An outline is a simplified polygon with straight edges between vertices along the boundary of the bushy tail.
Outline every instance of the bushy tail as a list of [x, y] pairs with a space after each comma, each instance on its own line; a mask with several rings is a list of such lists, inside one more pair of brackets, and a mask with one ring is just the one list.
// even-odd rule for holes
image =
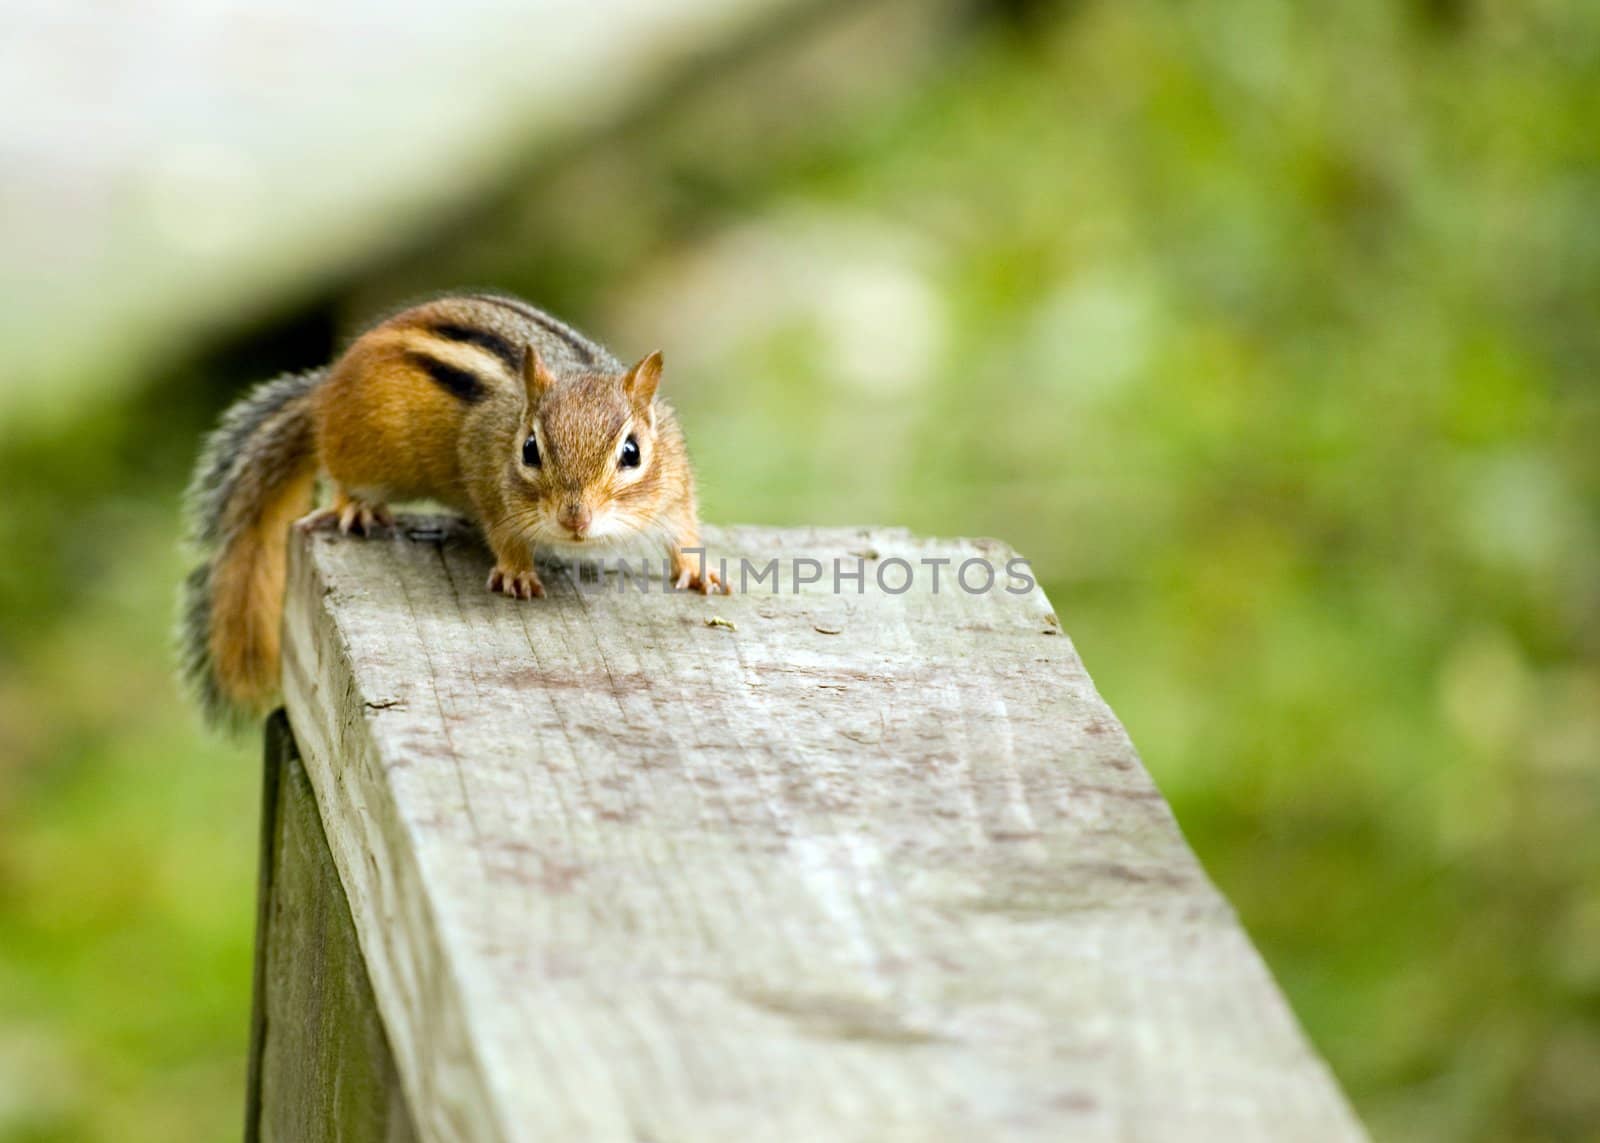
[[187, 576], [182, 591], [179, 640], [183, 675], [211, 724], [237, 726], [268, 711], [278, 698], [280, 641], [289, 524], [311, 508], [316, 472], [314, 432], [310, 395], [327, 370], [285, 376], [258, 386], [230, 408], [204, 445], [186, 496], [188, 539], [204, 554], [203, 562]]

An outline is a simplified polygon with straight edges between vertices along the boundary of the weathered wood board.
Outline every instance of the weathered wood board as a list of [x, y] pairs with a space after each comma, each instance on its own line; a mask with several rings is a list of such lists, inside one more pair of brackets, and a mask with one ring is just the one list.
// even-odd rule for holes
[[349, 1143], [413, 1143], [415, 1136], [359, 947], [355, 928], [324, 834], [315, 799], [282, 711], [268, 719], [264, 765], [261, 874], [248, 1094], [244, 1136], [246, 1143], [309, 1143], [330, 1138]]
[[[428, 1140], [1294, 1140], [1361, 1139], [1361, 1130], [1225, 903], [1204, 877], [1118, 722], [1100, 699], [1041, 592], [966, 594], [945, 573], [935, 594], [924, 566], [909, 592], [878, 591], [873, 570], [894, 558], [1009, 559], [996, 542], [924, 540], [893, 530], [712, 530], [713, 555], [783, 558], [783, 584], [729, 597], [583, 592], [551, 573], [549, 599], [517, 603], [485, 592], [488, 556], [460, 529], [413, 519], [392, 539], [299, 538], [294, 549], [286, 626], [286, 698], [419, 1134]], [[866, 562], [867, 582], [788, 591], [795, 557]]]

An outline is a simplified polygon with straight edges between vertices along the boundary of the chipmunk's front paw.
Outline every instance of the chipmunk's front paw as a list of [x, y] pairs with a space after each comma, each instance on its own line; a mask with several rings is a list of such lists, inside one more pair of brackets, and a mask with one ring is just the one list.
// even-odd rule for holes
[[531, 570], [520, 571], [509, 569], [497, 564], [488, 576], [487, 587], [490, 592], [500, 593], [512, 598], [529, 599], [545, 596], [544, 586], [535, 572]]
[[708, 567], [702, 568], [695, 565], [686, 564], [681, 567], [674, 586], [678, 590], [692, 590], [704, 595], [714, 593], [731, 594], [731, 591], [721, 578], [717, 571]]

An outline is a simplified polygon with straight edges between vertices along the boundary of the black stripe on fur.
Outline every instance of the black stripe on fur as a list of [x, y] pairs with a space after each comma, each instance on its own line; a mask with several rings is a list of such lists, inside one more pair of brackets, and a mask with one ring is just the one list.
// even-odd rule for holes
[[524, 351], [506, 338], [489, 330], [454, 322], [441, 322], [427, 327], [433, 334], [450, 341], [473, 345], [485, 349], [503, 363], [513, 378], [520, 377], [523, 363]]
[[488, 390], [483, 380], [475, 373], [437, 359], [425, 353], [414, 351], [405, 353], [405, 361], [410, 365], [426, 373], [434, 382], [457, 398], [469, 404], [481, 401], [488, 395]]

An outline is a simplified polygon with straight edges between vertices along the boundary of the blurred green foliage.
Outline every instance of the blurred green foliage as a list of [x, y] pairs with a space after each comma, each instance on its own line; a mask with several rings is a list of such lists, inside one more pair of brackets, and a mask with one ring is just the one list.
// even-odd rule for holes
[[[922, 56], [915, 82], [867, 90], [806, 67], [738, 69], [555, 165], [340, 295], [350, 321], [408, 294], [468, 282], [512, 288], [563, 311], [631, 354], [663, 342], [713, 520], [904, 523], [929, 533], [1000, 534], [1029, 555], [1099, 685], [1127, 725], [1193, 842], [1377, 1138], [1400, 1140], [1585, 1139], [1600, 1132], [1600, 178], [1600, 5], [1452, 0], [1314, 5], [1130, 1], [1024, 6]], [[0, 440], [0, 827], [0, 1140], [167, 1140], [234, 1135], [241, 1115], [255, 852], [256, 747], [202, 736], [168, 680], [164, 637], [179, 558], [175, 504], [198, 434], [248, 372], [249, 354], [195, 364], [33, 437]]]

